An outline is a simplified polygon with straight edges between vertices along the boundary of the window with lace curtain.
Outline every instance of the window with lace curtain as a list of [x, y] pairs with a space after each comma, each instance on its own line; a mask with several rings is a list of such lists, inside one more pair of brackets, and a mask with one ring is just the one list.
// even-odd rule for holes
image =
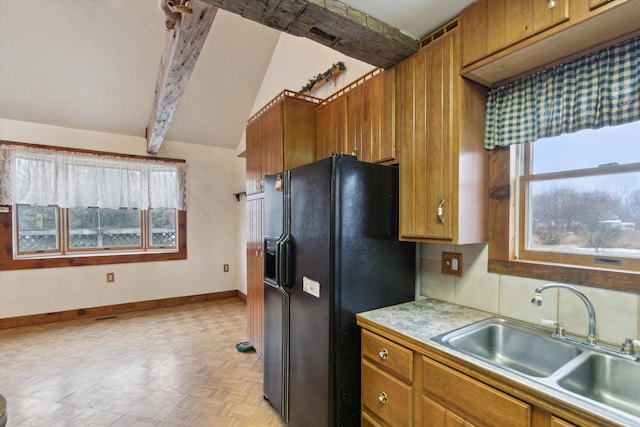
[[0, 146], [0, 206], [5, 206], [4, 219], [11, 227], [4, 227], [0, 239], [7, 243], [0, 257], [1, 269], [28, 268], [32, 266], [62, 266], [186, 258], [186, 164], [181, 161], [109, 154], [3, 142]]
[[490, 151], [490, 221], [489, 270], [494, 272], [635, 291], [639, 290], [640, 248], [640, 38], [636, 37], [605, 49], [556, 66], [490, 91], [488, 99], [484, 146]]

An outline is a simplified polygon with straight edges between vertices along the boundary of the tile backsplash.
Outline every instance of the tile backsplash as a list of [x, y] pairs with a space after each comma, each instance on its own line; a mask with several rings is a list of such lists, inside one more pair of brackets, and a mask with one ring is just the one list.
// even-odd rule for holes
[[[537, 308], [530, 303], [535, 288], [549, 282], [540, 280], [492, 273], [487, 272], [488, 257], [487, 244], [465, 245], [460, 246], [432, 244], [421, 244], [420, 287], [420, 295], [478, 309], [499, 315], [538, 324], [542, 318], [561, 321], [569, 333], [582, 336], [587, 334], [588, 320], [587, 310], [583, 302], [574, 294], [565, 290], [551, 289], [543, 291], [543, 305]], [[640, 338], [640, 294], [630, 293], [583, 286], [573, 286], [587, 295], [594, 306], [597, 317], [597, 332], [599, 340], [618, 345], [627, 337]], [[463, 253], [463, 277], [458, 277], [441, 274], [441, 259], [443, 251]]]

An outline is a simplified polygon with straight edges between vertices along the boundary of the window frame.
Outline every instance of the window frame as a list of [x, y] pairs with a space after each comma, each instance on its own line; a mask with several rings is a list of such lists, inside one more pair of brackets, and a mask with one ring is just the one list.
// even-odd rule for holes
[[[176, 227], [177, 250], [154, 250], [150, 252], [145, 252], [135, 249], [128, 253], [124, 251], [109, 253], [110, 251], [86, 253], [75, 252], [71, 254], [58, 255], [49, 255], [37, 258], [14, 258], [14, 245], [18, 243], [14, 241], [13, 206], [0, 205], [0, 271], [40, 268], [48, 268], [127, 263], [150, 262], [187, 259], [187, 211], [177, 210]], [[185, 163], [185, 160], [124, 154], [91, 150], [60, 147], [0, 140], [0, 144], [9, 144], [69, 152], [94, 154], [154, 161]], [[58, 221], [63, 221], [64, 212], [58, 211]], [[60, 246], [65, 243], [59, 242]]]
[[[62, 209], [65, 219], [63, 226], [60, 232], [64, 237], [65, 244], [61, 253], [64, 255], [75, 253], [90, 253], [94, 254], [106, 251], [118, 252], [122, 253], [126, 252], [135, 251], [142, 252], [148, 250], [145, 244], [145, 235], [147, 231], [145, 227], [144, 216], [144, 210], [134, 209], [138, 213], [140, 230], [140, 244], [136, 246], [87, 247], [83, 248], [72, 248], [70, 244], [71, 243], [70, 212], [71, 209], [67, 208]], [[89, 207], [85, 209], [99, 209], [101, 208]]]
[[153, 231], [152, 224], [151, 213], [154, 209], [151, 209], [143, 211], [143, 216], [144, 226], [148, 231], [143, 238], [146, 238], [145, 247], [151, 250], [175, 250], [179, 244], [177, 230], [178, 224], [177, 215], [175, 224], [176, 230], [176, 245], [170, 247], [166, 246], [156, 245], [153, 244]]
[[520, 259], [516, 257], [516, 189], [516, 146], [505, 146], [489, 150], [489, 212], [488, 233], [489, 237], [488, 254], [488, 271], [492, 273], [511, 275], [558, 282], [575, 284], [636, 293], [640, 290], [640, 272], [599, 267], [591, 267]]
[[577, 265], [588, 267], [599, 268], [603, 264], [598, 264], [595, 260], [606, 260], [619, 261], [619, 265], [610, 265], [611, 269], [640, 271], [640, 259], [615, 255], [606, 255], [582, 254], [549, 250], [550, 251], [540, 251], [527, 248], [527, 229], [529, 225], [527, 215], [530, 208], [530, 200], [528, 184], [553, 179], [576, 178], [618, 174], [629, 172], [637, 172], [639, 163], [618, 164], [582, 169], [577, 169], [554, 172], [548, 172], [536, 174], [532, 174], [532, 152], [535, 147], [531, 144], [516, 146], [516, 151], [525, 150], [520, 154], [524, 159], [523, 171], [518, 178], [519, 195], [518, 202], [518, 254], [521, 259], [541, 262]]
[[[57, 234], [56, 238], [57, 242], [57, 248], [53, 249], [48, 249], [36, 251], [21, 251], [20, 248], [19, 241], [18, 228], [16, 228], [15, 233], [15, 239], [16, 247], [15, 256], [23, 256], [30, 257], [36, 254], [44, 254], [45, 257], [47, 253], [48, 254], [58, 254], [62, 252], [64, 244], [63, 237], [60, 232], [61, 227], [62, 223], [62, 214], [61, 209], [57, 206], [46, 206], [49, 208], [54, 208], [56, 211], [56, 228]], [[16, 206], [16, 213], [15, 218], [17, 223], [19, 223], [19, 212], [17, 212], [21, 206], [27, 206], [29, 205], [20, 204]]]

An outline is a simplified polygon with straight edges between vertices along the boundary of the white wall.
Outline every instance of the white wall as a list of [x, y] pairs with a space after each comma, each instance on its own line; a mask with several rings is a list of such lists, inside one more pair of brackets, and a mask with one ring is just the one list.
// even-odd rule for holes
[[[421, 295], [430, 297], [537, 324], [543, 318], [562, 321], [568, 332], [582, 336], [587, 336], [588, 317], [585, 305], [577, 296], [566, 290], [549, 289], [543, 292], [543, 305], [537, 308], [530, 304], [535, 288], [549, 282], [526, 278], [489, 273], [487, 271], [488, 257], [487, 244], [455, 246], [451, 245], [423, 244], [421, 248]], [[582, 286], [574, 286], [587, 295], [593, 304], [597, 317], [597, 330], [600, 340], [618, 345], [627, 337], [640, 337], [640, 294], [622, 292]], [[443, 251], [463, 253], [463, 278], [441, 274], [441, 255]]]
[[[214, 148], [165, 140], [158, 156], [185, 159], [188, 165], [188, 191], [189, 203], [187, 218], [188, 259], [171, 261], [6, 271], [0, 271], [0, 317], [10, 317], [180, 296], [192, 295], [242, 289], [242, 268], [240, 253], [244, 247], [240, 232], [243, 223], [240, 205], [232, 195], [244, 189], [244, 161], [236, 157], [234, 150]], [[14, 141], [140, 155], [146, 155], [146, 140], [142, 138], [65, 128], [0, 119], [0, 139]], [[115, 284], [106, 284], [106, 272], [115, 272]], [[230, 264], [230, 273], [223, 273], [224, 263]]]

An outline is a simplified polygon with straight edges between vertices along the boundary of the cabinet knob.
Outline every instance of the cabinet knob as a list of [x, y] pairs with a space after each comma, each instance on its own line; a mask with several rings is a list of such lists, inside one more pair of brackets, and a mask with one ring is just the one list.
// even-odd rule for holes
[[388, 397], [386, 393], [382, 391], [382, 392], [379, 393], [378, 398], [379, 402], [383, 404], [386, 404], [388, 401]]
[[388, 351], [386, 348], [382, 348], [379, 352], [379, 356], [381, 360], [385, 360], [388, 359]]

